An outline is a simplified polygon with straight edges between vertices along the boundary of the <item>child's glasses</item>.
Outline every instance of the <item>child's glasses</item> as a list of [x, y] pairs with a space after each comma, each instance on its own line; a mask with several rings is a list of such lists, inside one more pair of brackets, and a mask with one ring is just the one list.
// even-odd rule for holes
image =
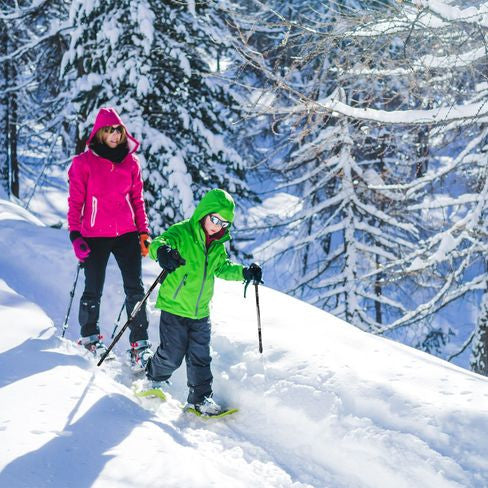
[[223, 228], [226, 228], [230, 226], [230, 222], [219, 219], [218, 217], [214, 215], [210, 215], [209, 217], [211, 222], [215, 225], [217, 225]]
[[112, 134], [115, 132], [122, 134], [123, 132], [123, 127], [121, 126], [114, 127], [110, 126], [108, 126], [104, 128], [105, 132], [109, 132], [107, 133]]

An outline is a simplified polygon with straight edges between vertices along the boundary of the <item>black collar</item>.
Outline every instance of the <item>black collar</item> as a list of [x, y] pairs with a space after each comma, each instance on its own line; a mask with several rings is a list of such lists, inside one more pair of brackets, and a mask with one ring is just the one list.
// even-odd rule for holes
[[115, 163], [121, 163], [127, 155], [129, 151], [126, 143], [120, 144], [115, 148], [111, 148], [105, 144], [97, 141], [92, 141], [89, 146], [96, 154]]

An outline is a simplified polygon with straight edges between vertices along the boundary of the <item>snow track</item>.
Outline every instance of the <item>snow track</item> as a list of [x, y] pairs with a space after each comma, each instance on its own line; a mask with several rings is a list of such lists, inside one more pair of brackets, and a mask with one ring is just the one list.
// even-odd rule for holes
[[[120, 361], [105, 362], [99, 369], [74, 343], [78, 335], [77, 308], [81, 287], [77, 290], [66, 341], [59, 338], [75, 269], [66, 233], [22, 221], [3, 220], [0, 247], [0, 407], [0, 486], [25, 487], [189, 487], [352, 488], [387, 486], [403, 487], [488, 487], [488, 443], [488, 380], [402, 345], [364, 333], [318, 309], [262, 286], [261, 299], [264, 355], [258, 353], [255, 303], [251, 298], [244, 300], [240, 283], [218, 281], [212, 309], [212, 336], [215, 400], [240, 408], [237, 414], [220, 420], [204, 421], [184, 414], [180, 407], [187, 395], [185, 365], [173, 375], [168, 402], [135, 398], [131, 390], [133, 373]], [[102, 332], [109, 337], [122, 300], [119, 270], [110, 262], [102, 305]], [[149, 300], [150, 339], [157, 344], [159, 315]], [[151, 284], [158, 272], [156, 264], [144, 261], [145, 285]], [[124, 335], [114, 351], [123, 358], [129, 338]], [[9, 245], [17, 235], [30, 235], [15, 247]]]

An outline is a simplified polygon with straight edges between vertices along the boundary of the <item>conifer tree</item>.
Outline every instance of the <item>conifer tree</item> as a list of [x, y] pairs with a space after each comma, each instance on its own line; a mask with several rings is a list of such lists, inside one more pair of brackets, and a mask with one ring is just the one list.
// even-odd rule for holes
[[[64, 37], [67, 27], [64, 22], [67, 15], [66, 0], [45, 0], [41, 2], [4, 2], [0, 8], [0, 124], [1, 128], [0, 153], [2, 173], [7, 176], [8, 182], [7, 186], [12, 195], [19, 197], [27, 204], [29, 195], [36, 187], [35, 180], [39, 178], [47, 164], [59, 158], [58, 143], [60, 120], [55, 114], [59, 114], [62, 103], [58, 97], [60, 91], [59, 76], [59, 66], [64, 48]], [[20, 173], [22, 169], [25, 178], [33, 181], [31, 188], [20, 188]]]
[[[486, 248], [486, 168], [486, 143], [487, 89], [484, 79], [486, 23], [475, 7], [468, 8], [441, 1], [421, 0], [422, 8], [395, 2], [377, 2], [377, 10], [363, 10], [352, 2], [335, 2], [325, 15], [313, 15], [299, 22], [275, 14], [273, 29], [282, 28], [282, 35], [274, 34], [290, 49], [295, 46], [293, 61], [280, 70], [273, 69], [264, 53], [243, 49], [249, 64], [266, 78], [266, 98], [273, 102], [261, 105], [262, 113], [280, 119], [302, 137], [289, 136], [290, 152], [281, 154], [285, 171], [294, 154], [301, 154], [301, 161], [313, 161], [319, 133], [330, 119], [342, 119], [348, 128], [346, 136], [352, 139], [351, 161], [369, 176], [360, 195], [374, 210], [368, 224], [369, 242], [369, 251], [376, 245], [376, 257], [367, 261], [376, 269], [360, 276], [355, 290], [362, 294], [360, 281], [369, 281], [369, 301], [374, 303], [377, 332], [392, 335], [403, 333], [410, 344], [440, 355], [451, 334], [449, 324], [434, 315], [466, 294], [477, 296], [486, 271], [481, 264]], [[325, 192], [311, 200], [312, 193], [305, 180], [318, 173], [305, 169], [301, 179], [296, 174], [279, 188], [293, 189], [302, 208], [312, 201], [315, 209], [328, 202]], [[375, 149], [367, 156], [362, 155], [366, 140], [362, 135], [362, 127], [371, 131], [371, 140], [381, 146], [381, 138], [386, 137], [388, 150], [400, 164], [393, 164], [392, 157], [383, 161], [383, 171], [375, 160], [381, 152]], [[392, 250], [384, 241], [371, 239], [380, 212], [387, 213], [404, 233], [379, 225], [378, 230], [399, 243]], [[307, 275], [296, 266], [293, 278], [299, 276], [298, 285], [305, 284], [307, 300], [312, 301], [321, 295]], [[266, 256], [285, 252], [276, 239], [261, 247]], [[296, 230], [302, 221], [291, 211], [280, 225]], [[354, 239], [353, 246], [366, 247], [354, 231], [347, 239]], [[315, 59], [323, 59], [326, 76], [321, 76]], [[398, 292], [386, 292], [385, 285], [399, 283]], [[390, 312], [386, 316], [379, 306], [381, 296]], [[320, 93], [315, 89], [310, 67], [317, 76]], [[334, 95], [337, 86], [345, 91], [345, 99]], [[331, 241], [331, 249], [342, 249], [336, 239]], [[352, 171], [353, 180], [361, 181], [360, 172]], [[323, 215], [322, 220], [328, 222], [331, 216]], [[337, 16], [328, 16], [337, 7]], [[323, 247], [329, 252], [329, 244], [326, 240]]]
[[75, 118], [79, 129], [77, 151], [81, 150], [96, 111], [102, 106], [111, 105], [117, 108], [135, 137], [141, 141], [142, 147], [140, 152], [150, 224], [154, 232], [159, 232], [175, 221], [190, 215], [195, 203], [207, 189], [218, 186], [226, 189], [236, 196], [250, 196], [245, 181], [245, 161], [232, 147], [232, 124], [240, 112], [232, 93], [214, 77], [218, 49], [221, 57], [223, 48], [218, 42], [220, 38], [211, 21], [213, 10], [204, 4], [193, 7], [192, 2], [185, 3], [159, 0], [146, 0], [135, 5], [127, 1], [96, 1], [88, 5], [81, 1], [73, 2], [71, 14], [74, 26], [70, 50], [66, 57], [65, 75], [70, 84]]

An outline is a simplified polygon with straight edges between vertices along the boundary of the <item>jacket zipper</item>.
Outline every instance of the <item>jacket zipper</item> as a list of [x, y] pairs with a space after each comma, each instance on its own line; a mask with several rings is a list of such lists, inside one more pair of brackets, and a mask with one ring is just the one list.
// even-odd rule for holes
[[130, 202], [129, 198], [129, 194], [126, 194], [126, 200], [128, 204], [131, 214], [134, 225], [135, 225], [135, 216], [134, 211]]
[[181, 288], [185, 285], [188, 274], [187, 272], [183, 277], [183, 278], [175, 291], [172, 298], [175, 300]]
[[197, 299], [195, 311], [195, 317], [199, 316], [198, 315], [198, 312], [199, 304], [203, 291], [206, 279], [208, 262], [208, 251], [206, 248], [205, 253], [205, 260], [204, 273], [201, 288]]
[[92, 210], [90, 223], [91, 227], [94, 227], [97, 211], [97, 199], [94, 195], [92, 198]]

